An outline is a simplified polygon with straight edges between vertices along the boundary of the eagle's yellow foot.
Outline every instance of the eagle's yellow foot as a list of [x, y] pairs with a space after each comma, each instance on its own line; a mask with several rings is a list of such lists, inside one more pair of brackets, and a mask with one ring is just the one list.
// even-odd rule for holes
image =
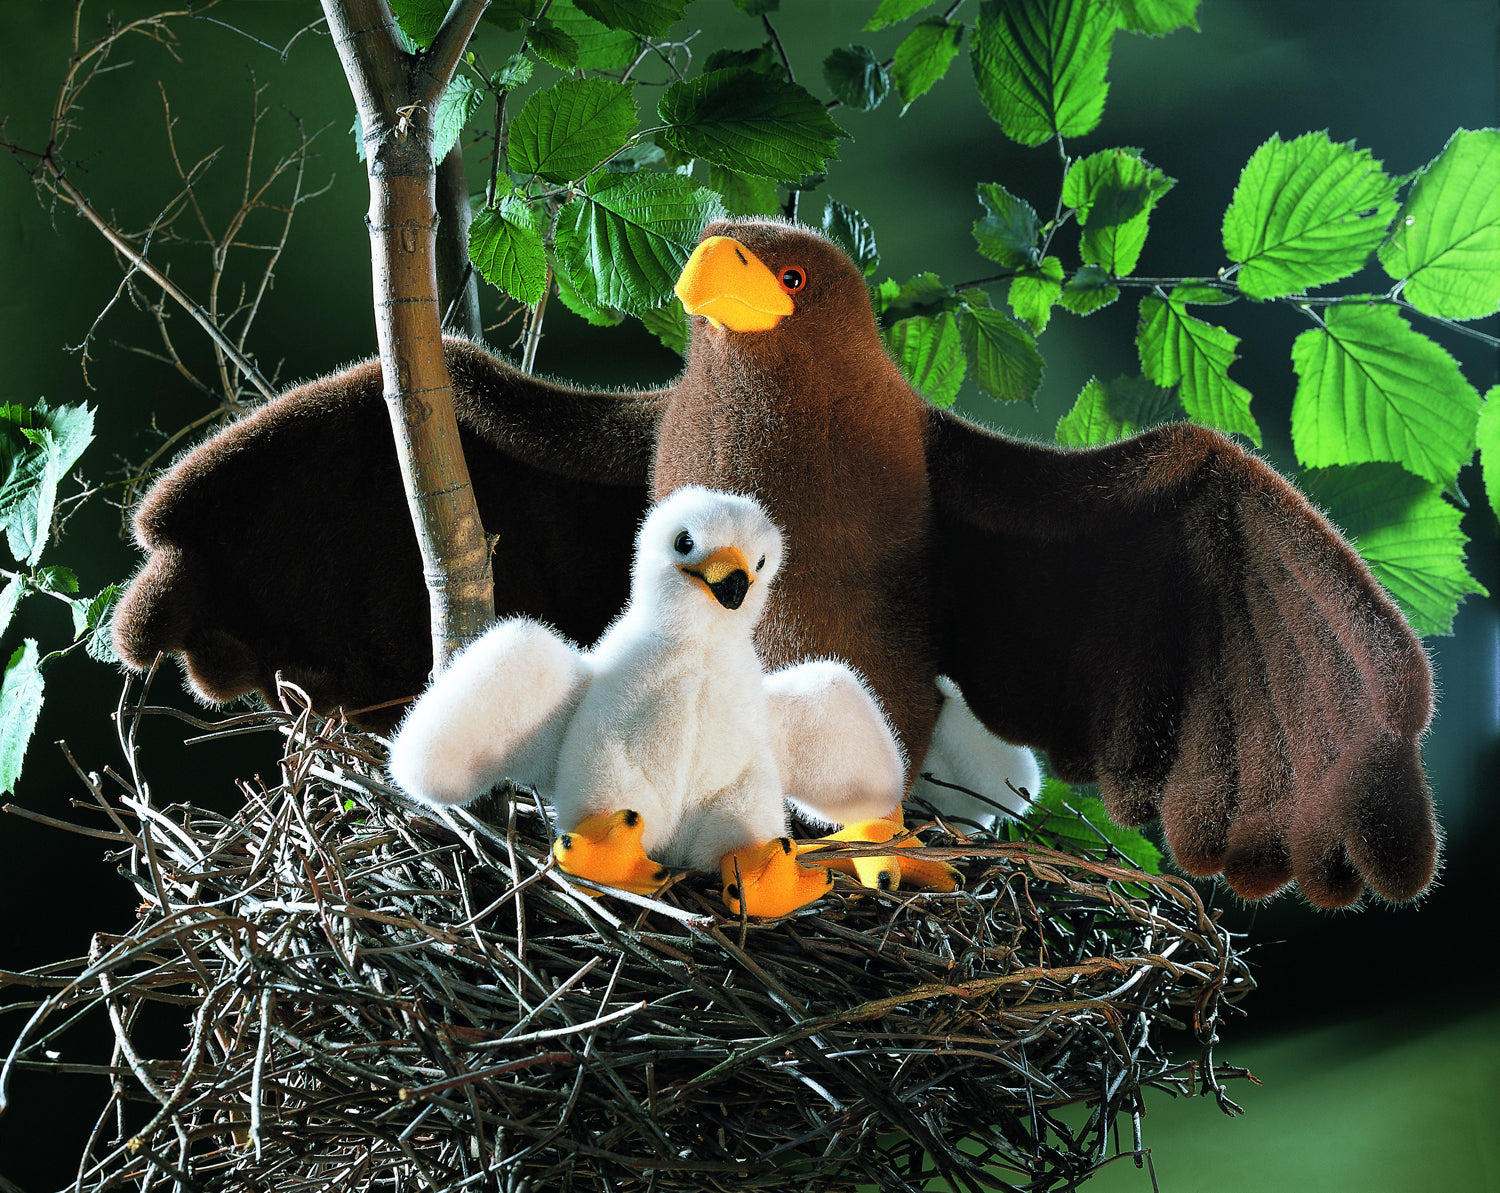
[[560, 868], [568, 874], [642, 895], [654, 895], [670, 877], [670, 870], [648, 857], [641, 844], [644, 825], [641, 815], [634, 810], [624, 809], [612, 813], [592, 815], [553, 842], [553, 855]]
[[831, 887], [834, 878], [826, 867], [805, 865], [798, 860], [797, 851], [790, 839], [782, 837], [728, 854], [720, 861], [724, 901], [732, 913], [771, 917], [785, 915], [817, 899]]
[[[861, 884], [872, 889], [891, 890], [902, 886], [950, 892], [962, 885], [961, 873], [946, 864], [898, 854], [829, 859], [821, 864], [857, 878]], [[894, 849], [909, 850], [921, 844], [901, 823], [887, 818], [850, 823], [838, 832], [801, 846], [802, 851], [817, 850], [823, 844], [833, 842], [858, 842], [883, 843], [895, 838]]]

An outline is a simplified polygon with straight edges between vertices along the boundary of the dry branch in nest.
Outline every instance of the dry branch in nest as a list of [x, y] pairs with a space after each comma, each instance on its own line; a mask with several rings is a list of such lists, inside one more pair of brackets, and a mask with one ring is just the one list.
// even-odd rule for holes
[[[34, 1066], [82, 1011], [102, 1009], [115, 1029], [110, 1095], [75, 1188], [549, 1190], [924, 1190], [940, 1177], [955, 1189], [1066, 1189], [1119, 1154], [1142, 1154], [1138, 1124], [1144, 1087], [1211, 1092], [1232, 1112], [1220, 1081], [1245, 1073], [1216, 1066], [1211, 1053], [1224, 1005], [1252, 986], [1243, 961], [1187, 883], [1033, 845], [929, 826], [927, 853], [961, 867], [968, 883], [958, 894], [880, 893], [845, 885], [798, 915], [767, 924], [728, 917], [708, 879], [689, 877], [655, 900], [621, 894], [595, 899], [565, 882], [550, 862], [551, 829], [530, 793], [518, 789], [448, 816], [416, 811], [382, 780], [381, 742], [317, 717], [288, 689], [283, 710], [221, 721], [210, 737], [256, 729], [285, 735], [280, 785], [242, 784], [243, 810], [229, 817], [191, 806], [154, 807], [134, 761], [135, 723], [153, 709], [122, 709], [122, 735], [133, 770], [116, 800], [90, 775], [91, 806], [114, 822], [104, 830], [143, 897], [138, 924], [124, 936], [96, 935], [90, 957], [27, 974], [43, 990], [6, 1068]], [[187, 1022], [186, 1048], [153, 1050], [141, 1037], [162, 1008]], [[1197, 1060], [1174, 1060], [1162, 1043], [1166, 1028], [1187, 1028], [1201, 1046]]]

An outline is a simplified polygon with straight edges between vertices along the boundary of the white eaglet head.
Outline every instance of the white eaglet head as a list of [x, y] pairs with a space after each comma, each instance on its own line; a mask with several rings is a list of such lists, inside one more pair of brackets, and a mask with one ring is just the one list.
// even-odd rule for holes
[[763, 608], [771, 581], [780, 564], [783, 550], [781, 533], [757, 502], [742, 495], [690, 486], [673, 491], [652, 509], [643, 523], [637, 540], [633, 602], [698, 623], [728, 618], [747, 626], [753, 626]]

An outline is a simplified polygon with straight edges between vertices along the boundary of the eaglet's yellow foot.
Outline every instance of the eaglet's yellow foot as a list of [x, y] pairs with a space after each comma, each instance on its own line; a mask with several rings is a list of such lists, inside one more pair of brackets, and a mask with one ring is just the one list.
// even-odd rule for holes
[[670, 870], [647, 856], [641, 843], [645, 823], [639, 812], [623, 809], [612, 813], [589, 816], [574, 828], [558, 837], [553, 846], [553, 855], [559, 867], [568, 874], [642, 895], [654, 895], [670, 877]]
[[[871, 889], [892, 890], [902, 886], [950, 892], [962, 885], [962, 875], [948, 864], [897, 854], [886, 854], [826, 860], [820, 864], [856, 877], [861, 884]], [[835, 833], [800, 846], [802, 852], [816, 851], [831, 843], [882, 843], [894, 840], [894, 849], [908, 850], [921, 845], [915, 835], [908, 833], [900, 822], [886, 818], [851, 823]]]
[[833, 876], [825, 867], [805, 865], [798, 860], [797, 851], [790, 839], [781, 836], [757, 846], [746, 847], [724, 856], [721, 862], [724, 901], [732, 913], [771, 917], [785, 915], [815, 900], [828, 891], [833, 882]]

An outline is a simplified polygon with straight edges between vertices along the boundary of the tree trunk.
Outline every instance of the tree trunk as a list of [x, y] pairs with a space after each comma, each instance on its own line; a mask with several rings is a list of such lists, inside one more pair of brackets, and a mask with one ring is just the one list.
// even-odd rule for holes
[[483, 337], [476, 271], [472, 267], [468, 253], [468, 235], [472, 215], [461, 146], [455, 143], [438, 167], [436, 196], [438, 219], [436, 254], [438, 295], [444, 331], [463, 335], [477, 341]]
[[481, 633], [493, 618], [493, 586], [489, 545], [479, 518], [454, 416], [451, 380], [443, 357], [436, 266], [436, 172], [432, 156], [432, 116], [487, 0], [455, 0], [436, 39], [426, 51], [411, 55], [401, 49], [386, 0], [321, 0], [361, 119], [371, 193], [369, 213], [376, 329], [388, 408], [431, 601], [434, 674], [442, 670], [451, 656]]

